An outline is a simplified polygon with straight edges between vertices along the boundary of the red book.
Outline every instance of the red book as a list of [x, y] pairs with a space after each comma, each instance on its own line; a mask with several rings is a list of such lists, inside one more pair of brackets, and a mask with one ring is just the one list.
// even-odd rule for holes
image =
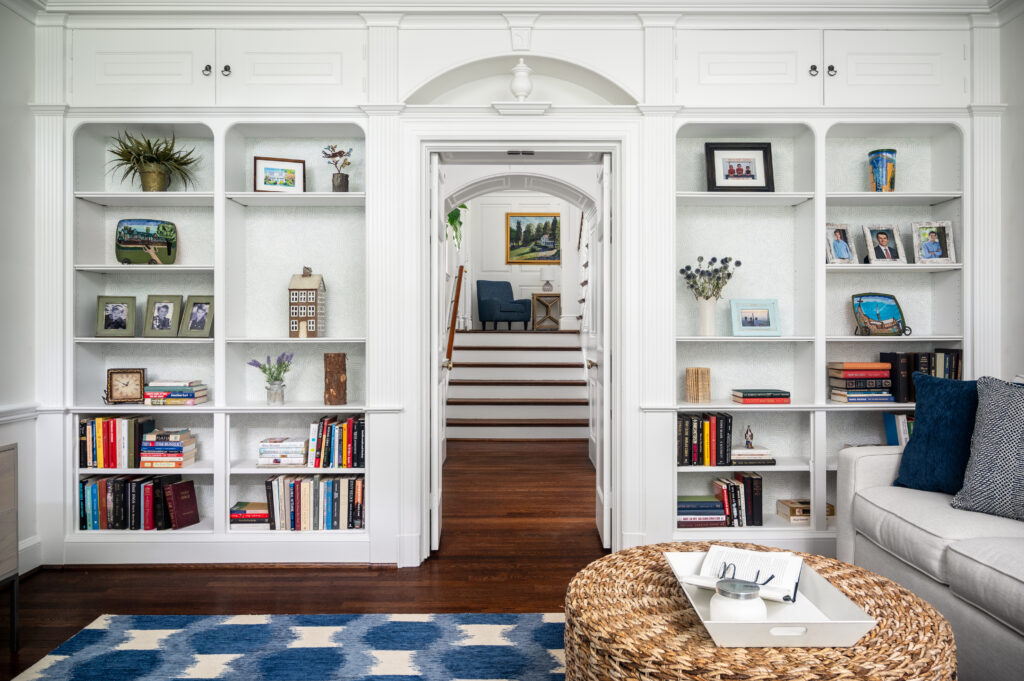
[[790, 398], [786, 397], [771, 397], [745, 398], [733, 397], [733, 402], [743, 404], [790, 404], [791, 402]]
[[346, 423], [346, 440], [347, 446], [346, 450], [345, 467], [349, 468], [353, 467], [353, 448], [354, 418], [349, 418]]
[[164, 487], [165, 499], [170, 517], [172, 529], [178, 529], [199, 523], [199, 515], [194, 483], [191, 479], [167, 485]]
[[143, 508], [143, 530], [154, 530], [155, 526], [153, 496], [153, 482], [149, 481], [142, 486]]
[[830, 369], [828, 373], [830, 377], [850, 379], [859, 378], [890, 378], [890, 370], [846, 370]]
[[727, 522], [723, 520], [718, 520], [714, 521], [677, 521], [677, 528], [693, 528], [716, 527], [728, 527]]

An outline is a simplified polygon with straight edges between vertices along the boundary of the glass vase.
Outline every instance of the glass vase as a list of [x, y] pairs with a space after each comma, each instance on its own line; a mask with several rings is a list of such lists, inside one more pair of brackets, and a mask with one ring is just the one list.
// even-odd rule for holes
[[268, 406], [281, 405], [285, 404], [285, 396], [284, 389], [286, 384], [282, 381], [269, 381], [266, 385], [266, 403]]
[[717, 299], [711, 299], [697, 298], [699, 313], [699, 318], [698, 335], [703, 336], [714, 336], [716, 329], [716, 315]]

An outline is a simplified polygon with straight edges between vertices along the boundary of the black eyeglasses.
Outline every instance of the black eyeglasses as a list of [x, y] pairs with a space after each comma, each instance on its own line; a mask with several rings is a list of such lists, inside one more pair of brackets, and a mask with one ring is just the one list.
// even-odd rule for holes
[[[723, 562], [719, 571], [718, 578], [721, 579], [736, 579], [736, 567], [735, 563]], [[760, 570], [757, 570], [753, 579], [751, 580], [747, 580], [762, 586], [766, 585], [772, 581], [775, 576], [774, 574], [770, 575], [763, 581], [761, 581]]]

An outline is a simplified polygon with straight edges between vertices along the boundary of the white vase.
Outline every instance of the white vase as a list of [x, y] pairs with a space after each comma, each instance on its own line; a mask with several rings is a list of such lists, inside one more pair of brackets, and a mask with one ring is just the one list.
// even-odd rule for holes
[[524, 60], [520, 58], [519, 63], [512, 69], [513, 73], [513, 78], [510, 85], [510, 89], [518, 102], [523, 102], [532, 90], [533, 86], [531, 78], [532, 69], [525, 64]]
[[698, 335], [703, 336], [712, 336], [716, 335], [716, 318], [717, 299], [708, 299], [698, 298], [697, 300], [699, 311], [699, 320]]

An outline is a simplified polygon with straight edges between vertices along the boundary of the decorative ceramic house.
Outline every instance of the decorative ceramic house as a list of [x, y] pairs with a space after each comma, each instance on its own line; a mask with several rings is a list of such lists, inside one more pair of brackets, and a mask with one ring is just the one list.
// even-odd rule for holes
[[310, 267], [303, 267], [302, 275], [293, 275], [289, 284], [288, 316], [289, 338], [310, 338], [323, 337], [326, 333], [326, 289], [322, 275], [313, 275]]

